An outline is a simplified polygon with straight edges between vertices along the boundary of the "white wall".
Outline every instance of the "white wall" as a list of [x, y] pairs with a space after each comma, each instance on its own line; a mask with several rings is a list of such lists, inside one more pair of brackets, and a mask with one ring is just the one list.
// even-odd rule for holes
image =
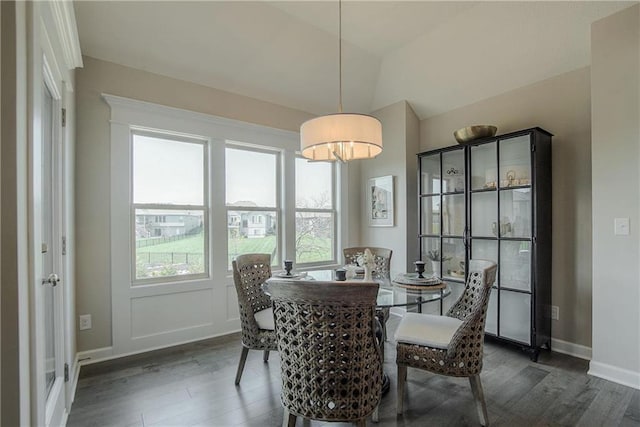
[[[640, 389], [640, 197], [639, 193], [640, 175], [640, 6], [636, 5], [592, 24], [591, 38], [592, 48], [592, 141], [593, 243], [593, 356], [588, 373]], [[630, 218], [630, 235], [614, 235], [614, 218]]]

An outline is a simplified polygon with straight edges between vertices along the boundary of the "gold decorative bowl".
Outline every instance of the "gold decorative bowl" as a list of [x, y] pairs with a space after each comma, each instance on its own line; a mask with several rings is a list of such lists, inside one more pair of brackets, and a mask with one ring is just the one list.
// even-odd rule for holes
[[497, 131], [497, 127], [490, 125], [473, 125], [458, 130], [454, 132], [454, 136], [457, 141], [462, 144], [470, 142], [474, 140], [487, 137], [491, 137], [495, 135]]

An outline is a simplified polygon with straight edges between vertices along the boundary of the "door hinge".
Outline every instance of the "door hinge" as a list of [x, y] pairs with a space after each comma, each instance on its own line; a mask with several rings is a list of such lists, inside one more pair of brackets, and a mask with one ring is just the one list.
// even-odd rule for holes
[[66, 114], [66, 108], [62, 108], [61, 111], [61, 121], [62, 127], [66, 127], [66, 123], [67, 119]]
[[531, 152], [535, 152], [536, 150], [536, 145], [537, 144], [533, 143], [531, 145]]
[[64, 366], [64, 382], [68, 382], [69, 380], [69, 367], [68, 363], [65, 363]]
[[66, 236], [62, 236], [62, 247], [61, 249], [62, 255], [66, 255], [67, 251], [67, 243]]

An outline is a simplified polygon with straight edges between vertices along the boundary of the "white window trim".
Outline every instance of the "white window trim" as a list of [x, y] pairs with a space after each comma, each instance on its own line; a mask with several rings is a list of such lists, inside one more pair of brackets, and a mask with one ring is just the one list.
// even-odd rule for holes
[[[131, 137], [130, 152], [131, 160], [133, 156], [134, 135], [146, 136], [174, 141], [201, 145], [203, 149], [203, 205], [188, 205], [145, 203], [136, 203], [133, 199], [133, 161], [131, 161], [130, 201], [131, 217], [130, 243], [131, 251], [131, 280], [133, 286], [147, 285], [185, 281], [206, 278], [210, 276], [210, 261], [211, 255], [209, 242], [210, 230], [210, 221], [208, 221], [210, 208], [209, 181], [209, 151], [210, 141], [203, 138], [196, 138], [164, 131], [151, 131], [133, 126], [130, 126]], [[136, 274], [136, 242], [135, 233], [137, 209], [162, 210], [195, 210], [203, 212], [204, 254], [203, 252], [204, 269], [203, 273], [137, 279]], [[163, 215], [162, 220], [156, 222], [167, 222]]]
[[[224, 151], [226, 143], [239, 141], [259, 147], [268, 147], [281, 151], [282, 182], [295, 183], [295, 160], [299, 147], [299, 133], [272, 128], [111, 95], [102, 94], [111, 109], [110, 186], [111, 254], [112, 340], [111, 355], [122, 355], [228, 333], [240, 330], [232, 278], [227, 269], [227, 210], [225, 198], [225, 160]], [[163, 131], [210, 140], [208, 153], [210, 206], [209, 215], [210, 230], [209, 249], [210, 256], [209, 277], [176, 283], [170, 282], [148, 286], [131, 286], [131, 214], [130, 204], [131, 160], [128, 149], [132, 127]], [[133, 337], [132, 326], [132, 301], [147, 297], [154, 292], [167, 296], [203, 291], [211, 293], [209, 321], [200, 324]], [[283, 197], [279, 204], [282, 208], [280, 214], [282, 242], [280, 252], [282, 259], [293, 259], [295, 254], [295, 191], [281, 189]], [[348, 206], [346, 198], [348, 165], [337, 165], [338, 176], [336, 198], [341, 202], [336, 205], [338, 230], [336, 237], [336, 248], [343, 247], [347, 234]]]

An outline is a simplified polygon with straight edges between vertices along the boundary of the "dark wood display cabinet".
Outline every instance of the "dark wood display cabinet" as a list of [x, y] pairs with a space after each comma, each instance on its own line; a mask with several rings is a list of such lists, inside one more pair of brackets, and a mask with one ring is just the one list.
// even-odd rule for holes
[[493, 260], [498, 263], [498, 275], [490, 296], [485, 332], [487, 336], [518, 345], [530, 353], [531, 359], [536, 361], [541, 348], [550, 348], [551, 336], [551, 144], [552, 135], [539, 127], [524, 130], [418, 154], [420, 227], [419, 240], [421, 256], [428, 270], [442, 276], [449, 284], [453, 294], [445, 301], [444, 311], [453, 303], [462, 292], [467, 274], [468, 261], [473, 258]]

